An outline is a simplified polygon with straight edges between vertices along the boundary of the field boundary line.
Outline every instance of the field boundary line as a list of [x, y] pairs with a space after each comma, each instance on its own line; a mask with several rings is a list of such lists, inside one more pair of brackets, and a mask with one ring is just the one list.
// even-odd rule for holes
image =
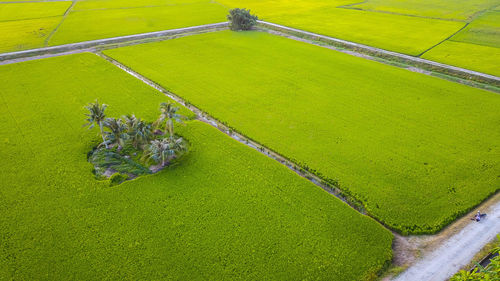
[[336, 186], [327, 182], [312, 172], [304, 169], [290, 159], [274, 151], [259, 143], [251, 138], [246, 136], [194, 105], [172, 92], [167, 90], [159, 84], [151, 80], [111, 57], [106, 55], [101, 52], [93, 52], [97, 55], [149, 86], [162, 93], [176, 102], [181, 104], [196, 115], [197, 119], [210, 125], [237, 141], [253, 149], [278, 162], [302, 177], [306, 179], [330, 194], [336, 197], [358, 212], [372, 219], [390, 231], [393, 232], [390, 228], [365, 212], [363, 204], [347, 194]]
[[47, 16], [35, 18], [26, 18], [18, 19], [4, 20], [0, 20], [0, 23], [10, 22], [21, 21], [27, 21], [32, 20], [43, 19], [50, 18], [61, 17], [61, 15], [57, 15], [53, 16]]
[[461, 22], [465, 23], [467, 21], [463, 20], [456, 19], [450, 18], [446, 18], [432, 17], [409, 14], [379, 10], [372, 10], [359, 8], [353, 6], [365, 3], [367, 1], [364, 1], [364, 2], [347, 5], [337, 6], [336, 8], [352, 10], [367, 12], [374, 13], [380, 13], [394, 15], [401, 16], [405, 16], [418, 18], [436, 20], [446, 21], [457, 22]]
[[434, 45], [425, 50], [418, 55], [417, 56], [417, 57], [421, 57], [423, 55], [427, 52], [433, 49], [446, 41], [450, 40], [451, 38], [466, 28], [470, 23], [468, 22], [462, 27], [458, 30], [446, 38]]
[[206, 31], [217, 31], [228, 27], [228, 22], [222, 22], [196, 26], [152, 32], [108, 38], [61, 45], [27, 50], [0, 54], [0, 63], [3, 61], [19, 59], [24, 58], [28, 58], [38, 56], [43, 56], [49, 54], [67, 53], [71, 51], [81, 50], [108, 46], [113, 44], [117, 44], [149, 39], [160, 40], [169, 39], [164, 37], [166, 37], [175, 35]]
[[331, 45], [337, 46], [341, 48], [350, 50], [355, 52], [398, 62], [418, 67], [430, 71], [438, 72], [463, 79], [475, 81], [492, 85], [500, 88], [500, 77], [458, 67], [404, 54], [386, 50], [341, 39], [323, 35], [277, 24], [259, 20], [259, 26], [272, 30], [295, 36], [313, 41], [317, 41]]
[[63, 14], [61, 20], [57, 25], [51, 32], [44, 41], [44, 46], [48, 46], [49, 41], [58, 30], [63, 23], [70, 12], [77, 2], [77, 0], [73, 0], [70, 5]]

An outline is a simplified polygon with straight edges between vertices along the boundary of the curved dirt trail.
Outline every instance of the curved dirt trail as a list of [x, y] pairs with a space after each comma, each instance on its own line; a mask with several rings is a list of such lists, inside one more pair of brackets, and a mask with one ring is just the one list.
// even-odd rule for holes
[[470, 221], [462, 230], [445, 241], [438, 247], [428, 253], [424, 254], [422, 258], [398, 276], [391, 280], [398, 281], [442, 281], [447, 280], [460, 269], [471, 261], [477, 252], [478, 252], [500, 232], [500, 202], [497, 202], [486, 210], [480, 210], [488, 214], [481, 222]]

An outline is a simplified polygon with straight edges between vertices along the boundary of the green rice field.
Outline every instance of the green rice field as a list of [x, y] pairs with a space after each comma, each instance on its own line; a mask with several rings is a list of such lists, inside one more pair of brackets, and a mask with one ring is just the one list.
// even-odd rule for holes
[[[391, 280], [422, 281], [428, 276], [444, 280], [493, 237], [500, 187], [500, 89], [495, 81], [500, 77], [500, 0], [28, 0], [0, 0], [0, 280], [308, 280], [361, 281]], [[93, 42], [88, 41], [225, 22], [230, 20], [226, 31], [221, 26], [179, 30], [168, 36], [136, 36]], [[260, 20], [365, 45], [333, 43], [323, 37], [257, 24], [255, 15]], [[447, 64], [438, 68], [404, 55], [397, 59], [376, 48]], [[479, 222], [469, 221], [478, 211], [489, 214]], [[458, 71], [450, 65], [482, 73]]]
[[[234, 140], [201, 121], [188, 121], [176, 130], [191, 143], [190, 153], [178, 164], [158, 173], [110, 187], [108, 181], [97, 181], [86, 158], [88, 151], [100, 141], [97, 131], [84, 128], [84, 105], [97, 98], [108, 104], [107, 115], [114, 116], [130, 113], [152, 120], [158, 116], [158, 106], [166, 97], [96, 55], [86, 53], [0, 66], [2, 81], [0, 88], [0, 159], [0, 183], [0, 280], [114, 280], [118, 279], [145, 280], [175, 279], [180, 280], [224, 279], [283, 280], [295, 279], [362, 280], [372, 279], [391, 258], [392, 234], [371, 218], [361, 215], [347, 205], [273, 160]], [[224, 33], [214, 36], [221, 39], [230, 35]], [[249, 40], [261, 33], [249, 33]], [[203, 89], [213, 97], [211, 87]]]
[[455, 35], [449, 40], [455, 41], [487, 46], [492, 47], [500, 48], [500, 10], [498, 11], [491, 11], [486, 13], [473, 22], [469, 25], [462, 31]]
[[72, 3], [69, 1], [59, 1], [57, 2], [42, 2], [22, 3], [18, 3], [0, 4], [0, 22], [7, 21], [21, 20], [37, 18], [51, 17], [58, 16], [62, 16]]
[[498, 190], [500, 186], [500, 130], [500, 95], [398, 68], [261, 32], [236, 33], [227, 31], [193, 36], [161, 42], [109, 50], [105, 53], [144, 75], [262, 144], [304, 165], [326, 178], [337, 181], [342, 189], [363, 202], [370, 214], [392, 228], [404, 233], [425, 233], [436, 232]]
[[[500, 64], [500, 48], [491, 47], [487, 46], [461, 42], [450, 41], [446, 41], [423, 55], [423, 58], [440, 62], [451, 65], [475, 70], [481, 72], [498, 76], [500, 76], [500, 68], [498, 67]], [[463, 50], [467, 50], [467, 56], [463, 55]]]
[[209, 0], [81, 0], [76, 2], [73, 10], [77, 11], [82, 10], [108, 9], [125, 8], [150, 7], [157, 7], [174, 6], [180, 4], [208, 3], [213, 2]]
[[456, 66], [470, 69], [498, 76], [500, 75], [500, 41], [500, 10], [492, 10], [484, 13], [462, 30], [448, 40], [425, 53], [422, 57]]
[[14, 21], [8, 21], [0, 22], [0, 52], [12, 52], [43, 47], [45, 41], [49, 36], [52, 30], [56, 28], [62, 17], [49, 17], [45, 18]]
[[440, 0], [369, 0], [349, 6], [352, 8], [373, 11], [408, 15], [424, 17], [462, 21], [471, 20], [481, 12], [499, 4], [498, 0], [456, 0], [452, 1]]
[[[339, 38], [380, 48], [412, 55], [417, 55], [443, 40], [463, 27], [465, 23], [393, 14], [381, 13], [350, 9], [339, 8], [335, 5], [326, 3], [321, 6], [314, 7], [306, 6], [300, 9], [293, 5], [279, 9], [280, 13], [276, 13], [276, 8], [271, 5], [267, 6], [261, 3], [254, 11], [264, 20], [308, 31]], [[241, 0], [220, 0], [225, 4], [234, 7], [245, 5], [253, 10], [253, 5]]]
[[48, 45], [58, 45], [83, 41], [156, 31], [208, 24], [221, 22], [225, 20], [225, 15], [228, 11], [223, 7], [213, 3], [205, 2], [207, 3], [200, 3], [145, 7], [140, 7], [129, 9], [114, 9], [80, 10], [69, 13], [66, 19], [51, 39]]
[[[498, 0], [459, 0], [455, 1], [443, 0], [369, 0], [365, 1], [345, 0], [316, 0], [312, 1], [298, 0], [219, 0], [215, 1], [203, 0], [79, 0], [69, 7], [71, 1], [23, 3], [4, 3], [0, 5], [0, 52], [10, 52], [46, 46], [51, 46], [156, 31], [214, 23], [225, 21], [228, 9], [237, 7], [250, 9], [263, 20], [388, 50], [428, 59], [498, 76], [497, 66], [500, 62], [497, 58], [500, 52], [498, 17], [500, 8]], [[67, 9], [67, 16], [61, 17]], [[457, 42], [470, 44], [456, 44]]]

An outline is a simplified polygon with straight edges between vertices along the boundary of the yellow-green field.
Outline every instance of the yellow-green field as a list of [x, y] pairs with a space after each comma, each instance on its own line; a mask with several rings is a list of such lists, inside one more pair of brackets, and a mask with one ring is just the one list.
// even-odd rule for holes
[[466, 24], [459, 22], [438, 20], [432, 19], [371, 12], [349, 9], [341, 9], [333, 7], [327, 7], [298, 14], [286, 14], [270, 17], [269, 21], [321, 34], [335, 37], [383, 49], [411, 55], [418, 55], [422, 52], [445, 39], [450, 35], [462, 28]]
[[97, 131], [84, 128], [84, 104], [96, 99], [109, 104], [108, 117], [131, 113], [153, 121], [158, 115], [158, 105], [168, 98], [94, 54], [75, 55], [0, 66], [0, 118], [0, 170], [0, 280], [206, 280], [289, 280], [290, 276], [303, 280], [365, 280], [374, 276], [391, 258], [392, 234], [371, 218], [361, 215], [347, 205], [275, 161], [234, 140], [207, 124], [191, 120], [176, 130], [191, 143], [189, 154], [178, 164], [153, 175], [142, 177], [110, 188], [108, 180], [98, 181], [92, 173], [92, 165], [87, 162], [87, 153], [100, 142]]
[[500, 11], [489, 11], [470, 24], [463, 30], [456, 35], [449, 39], [453, 41], [463, 42], [493, 47], [500, 48]]
[[336, 180], [341, 188], [363, 202], [371, 215], [394, 229], [410, 233], [436, 232], [499, 189], [500, 140], [500, 95], [341, 53], [309, 44], [261, 32], [239, 33], [224, 31], [104, 51], [105, 53], [144, 75], [262, 144], [306, 166], [327, 178]]
[[394, 13], [425, 17], [430, 17], [444, 19], [467, 21], [472, 19], [479, 13], [495, 5], [499, 4], [499, 0], [455, 0], [451, 1], [441, 0], [368, 0], [358, 4], [351, 5], [350, 7], [353, 8], [373, 11]]
[[[445, 42], [425, 53], [422, 57], [426, 59], [437, 61], [447, 64], [468, 69], [470, 69], [489, 74], [500, 76], [500, 49], [492, 47], [467, 43], [451, 41], [450, 40]], [[466, 50], [466, 56], [464, 53]]]
[[11, 52], [42, 47], [44, 46], [44, 42], [60, 22], [63, 17], [48, 17], [46, 18], [0, 22], [0, 52]]
[[18, 3], [0, 4], [0, 22], [7, 21], [19, 20], [48, 17], [58, 16], [62, 16], [72, 3], [69, 1], [59, 1], [57, 2], [44, 2], [22, 3]]
[[[51, 46], [112, 37], [214, 23], [225, 21], [228, 10], [237, 7], [250, 9], [263, 20], [388, 50], [425, 58], [498, 76], [497, 66], [500, 47], [499, 4], [498, 0], [459, 0], [455, 1], [441, 0], [369, 0], [361, 2], [354, 0], [316, 0], [312, 1], [300, 0], [214, 0], [82, 0], [77, 2], [69, 9], [66, 17], [60, 17], [68, 7], [69, 1], [60, 2], [16, 3], [0, 4], [0, 31], [0, 52], [7, 52], [45, 46]], [[22, 19], [37, 19], [39, 22], [23, 22]], [[471, 45], [448, 43], [452, 41], [466, 43]], [[55, 17], [48, 22], [40, 18]], [[2, 18], [9, 21], [16, 23], [1, 22]]]
[[196, 3], [190, 4], [169, 5], [154, 7], [140, 7], [129, 9], [101, 9], [76, 11], [70, 12], [58, 30], [50, 40], [48, 45], [57, 45], [97, 39], [141, 33], [192, 26], [221, 22], [225, 20], [225, 15], [227, 11], [224, 7], [213, 3]]
[[[297, 280], [376, 281], [398, 270], [400, 257], [419, 252], [398, 245], [407, 235], [434, 234], [471, 212], [500, 190], [500, 94], [494, 78], [472, 81], [479, 74], [454, 79], [450, 67], [423, 70], [416, 67], [421, 58], [500, 77], [500, 0], [0, 0], [0, 280]], [[261, 26], [249, 31], [238, 30], [234, 7], [248, 9], [261, 20], [373, 47], [341, 50], [312, 35], [286, 34]], [[408, 65], [382, 56], [388, 53], [375, 48], [406, 54]], [[116, 37], [218, 23], [207, 27], [121, 38]], [[105, 105], [105, 116], [92, 113], [94, 101]], [[229, 11], [233, 22], [224, 30]]]
[[456, 66], [470, 69], [498, 76], [500, 76], [500, 10], [492, 10], [484, 13], [462, 30], [448, 40], [426, 52], [421, 57]]
[[74, 11], [83, 10], [102, 9], [125, 8], [148, 7], [172, 6], [180, 4], [206, 3], [213, 3], [213, 1], [207, 0], [81, 0], [77, 1], [73, 9]]

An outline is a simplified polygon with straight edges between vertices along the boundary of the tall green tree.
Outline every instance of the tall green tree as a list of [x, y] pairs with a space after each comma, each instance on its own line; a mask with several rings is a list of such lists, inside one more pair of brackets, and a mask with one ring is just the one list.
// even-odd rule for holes
[[89, 126], [89, 129], [91, 129], [96, 125], [99, 127], [101, 136], [103, 140], [103, 142], [106, 148], [108, 148], [108, 146], [105, 139], [103, 128], [103, 123], [105, 120], [106, 116], [104, 112], [108, 105], [104, 104], [100, 105], [97, 99], [94, 103], [90, 103], [86, 106], [84, 107], [90, 112], [84, 115], [88, 116], [87, 117], [86, 121], [89, 122], [84, 125], [85, 126]]
[[159, 163], [164, 166], [172, 159], [177, 157], [187, 150], [187, 146], [183, 139], [179, 137], [180, 138], [166, 138], [159, 140], [153, 140], [146, 150], [145, 157], [147, 160], [152, 159], [154, 162]]
[[254, 15], [250, 14], [250, 10], [237, 8], [236, 8], [229, 10], [229, 15], [228, 13], [227, 18], [229, 22], [230, 29], [234, 31], [243, 30], [248, 30], [252, 29], [253, 26], [257, 24], [258, 17]]
[[178, 113], [179, 107], [176, 107], [174, 103], [169, 102], [164, 103], [166, 102], [160, 104], [160, 111], [161, 113], [158, 119], [155, 123], [157, 127], [161, 126], [162, 123], [165, 122], [165, 134], [168, 132], [170, 139], [174, 139], [174, 121], [175, 121], [181, 124], [183, 119], [186, 119], [186, 117]]
[[108, 144], [114, 144], [118, 145], [118, 150], [122, 149], [125, 143], [125, 141], [128, 137], [128, 134], [126, 134], [127, 127], [121, 119], [110, 118], [106, 118], [104, 122], [103, 123], [104, 127], [108, 128], [110, 130], [104, 132], [107, 145]]

